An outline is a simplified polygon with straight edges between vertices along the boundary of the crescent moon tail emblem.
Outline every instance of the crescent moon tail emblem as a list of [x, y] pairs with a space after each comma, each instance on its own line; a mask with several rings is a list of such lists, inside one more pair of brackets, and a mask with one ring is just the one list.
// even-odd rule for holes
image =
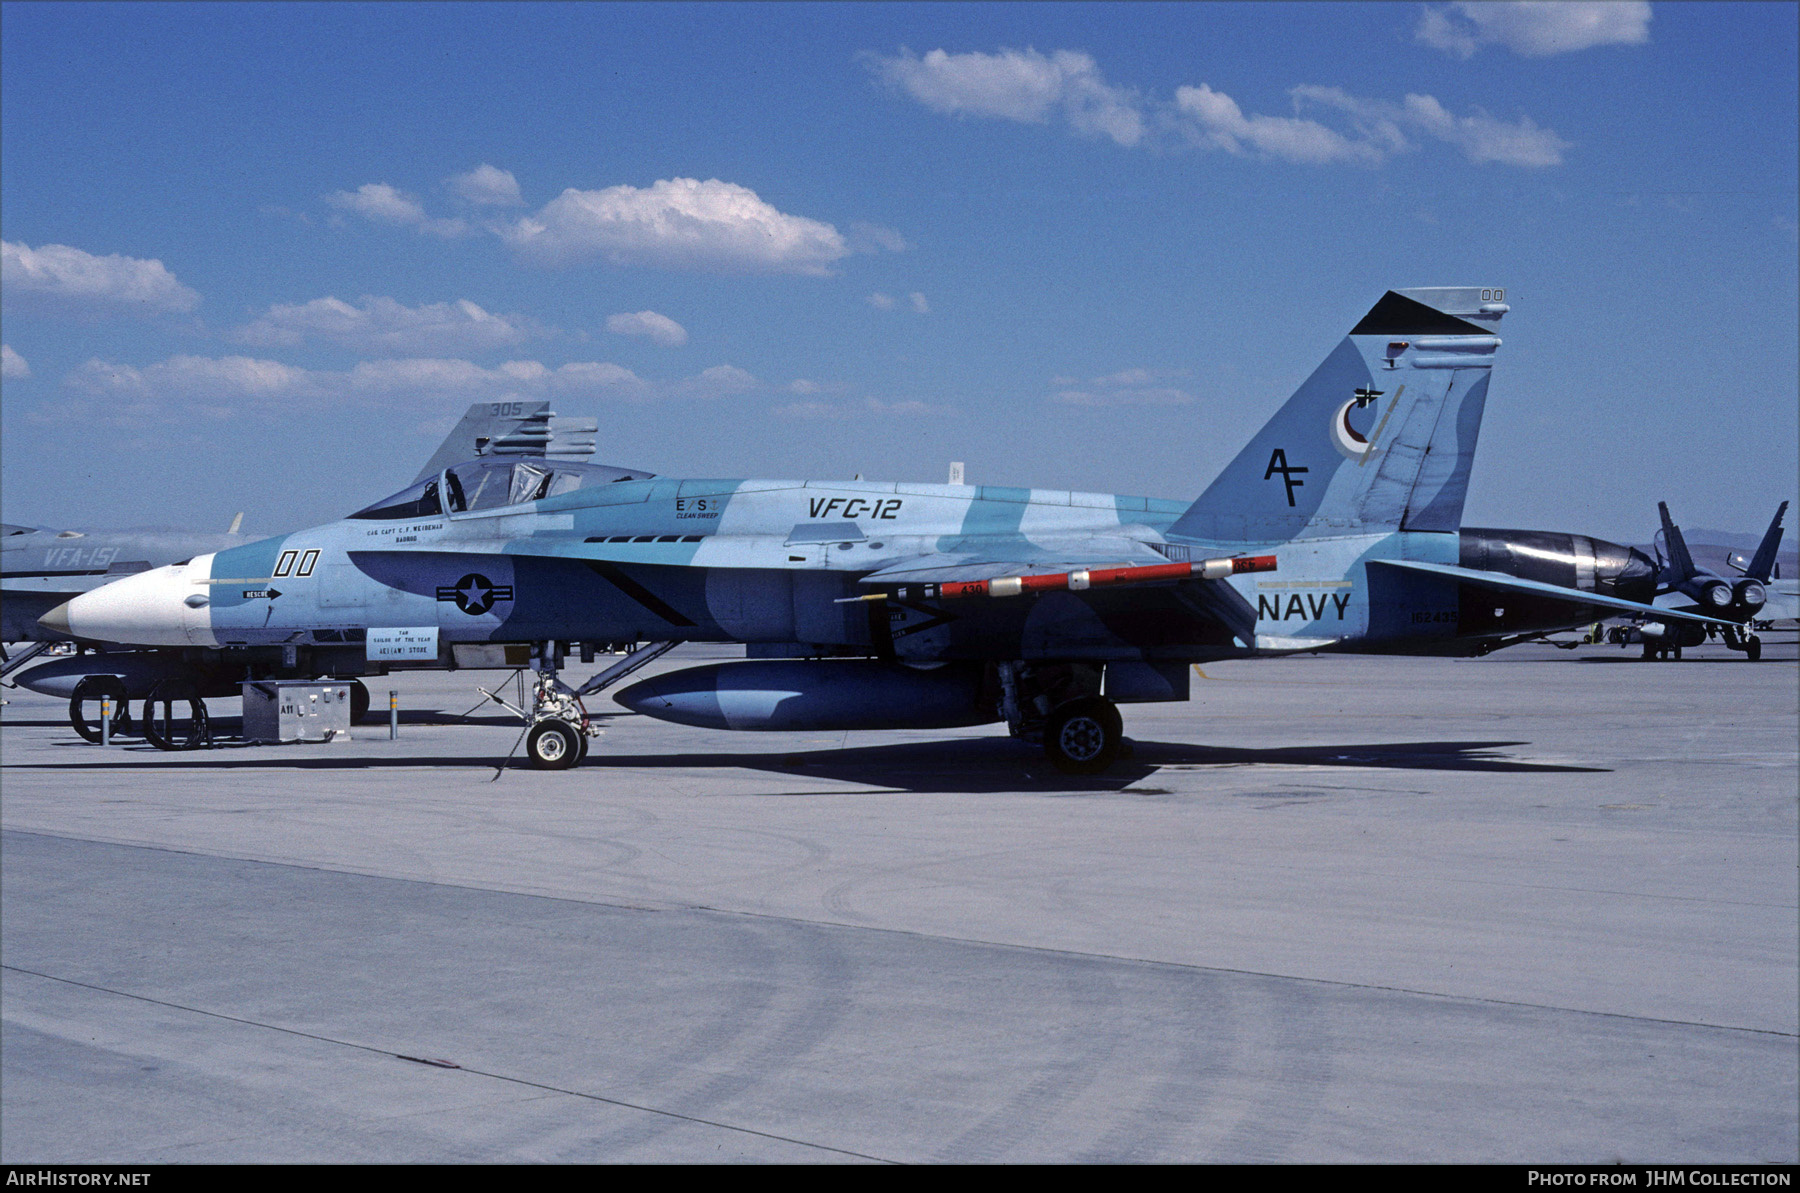
[[1347, 458], [1359, 459], [1369, 447], [1369, 441], [1349, 424], [1349, 411], [1365, 403], [1354, 398], [1340, 405], [1330, 420], [1331, 439], [1335, 449]]

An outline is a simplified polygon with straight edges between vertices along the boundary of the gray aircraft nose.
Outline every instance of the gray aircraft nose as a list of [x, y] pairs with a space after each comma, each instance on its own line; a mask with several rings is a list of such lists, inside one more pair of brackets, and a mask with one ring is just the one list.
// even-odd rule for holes
[[73, 636], [68, 615], [69, 607], [69, 602], [64, 602], [50, 610], [38, 619], [38, 624], [49, 630], [65, 636]]

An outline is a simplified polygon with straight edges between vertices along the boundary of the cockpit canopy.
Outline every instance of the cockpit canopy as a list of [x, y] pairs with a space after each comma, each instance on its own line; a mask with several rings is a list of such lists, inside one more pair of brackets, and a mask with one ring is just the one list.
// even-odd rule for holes
[[610, 466], [552, 461], [541, 458], [476, 460], [455, 466], [348, 516], [357, 519], [405, 519], [498, 509], [569, 493], [579, 489], [621, 481], [650, 479], [655, 474]]

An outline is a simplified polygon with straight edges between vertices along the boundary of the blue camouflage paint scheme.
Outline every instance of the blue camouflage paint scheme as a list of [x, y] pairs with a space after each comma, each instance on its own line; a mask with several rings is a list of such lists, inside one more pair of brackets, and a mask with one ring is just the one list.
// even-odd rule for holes
[[[1194, 502], [1052, 490], [894, 482], [681, 479], [545, 459], [460, 465], [332, 525], [201, 557], [190, 568], [194, 584], [225, 576], [245, 583], [211, 586], [210, 630], [221, 644], [277, 643], [311, 627], [436, 627], [443, 649], [460, 642], [715, 640], [922, 662], [949, 660], [1182, 661], [1324, 649], [1464, 653], [1481, 649], [1459, 619], [1472, 575], [1493, 590], [1543, 598], [1547, 589], [1494, 573], [1458, 572], [1460, 522], [1505, 306], [1498, 290], [1466, 289], [1388, 291]], [[1245, 556], [1274, 555], [1275, 571], [955, 602], [922, 595], [927, 585]], [[284, 551], [320, 551], [313, 576], [269, 579], [279, 597], [254, 595]], [[1542, 628], [1593, 620], [1579, 591]], [[480, 492], [530, 498], [480, 509]]]

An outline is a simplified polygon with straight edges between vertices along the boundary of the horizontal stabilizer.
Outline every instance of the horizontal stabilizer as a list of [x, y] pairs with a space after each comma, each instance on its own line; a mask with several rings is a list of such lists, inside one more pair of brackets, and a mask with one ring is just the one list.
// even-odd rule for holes
[[1464, 568], [1458, 566], [1406, 560], [1371, 560], [1368, 564], [1446, 576], [1463, 582], [1496, 591], [1555, 598], [1576, 604], [1613, 609], [1660, 621], [1681, 620], [1737, 629], [1737, 623], [1658, 607], [1572, 588], [1522, 579], [1500, 573]]

